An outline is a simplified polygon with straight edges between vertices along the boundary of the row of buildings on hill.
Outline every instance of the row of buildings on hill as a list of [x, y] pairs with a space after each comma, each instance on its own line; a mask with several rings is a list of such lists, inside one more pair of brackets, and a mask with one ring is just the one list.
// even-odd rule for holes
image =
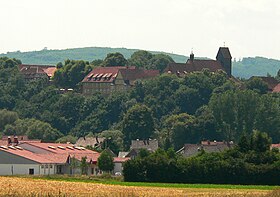
[[[135, 85], [136, 80], [143, 80], [155, 77], [161, 73], [157, 70], [148, 70], [141, 68], [133, 66], [116, 66], [114, 67], [97, 67], [92, 70], [82, 81], [82, 94], [88, 96], [93, 95], [99, 92], [104, 95], [108, 95], [113, 92], [118, 91], [126, 91]], [[178, 76], [178, 77], [182, 77], [190, 73], [197, 71], [202, 71], [203, 69], [207, 69], [211, 72], [217, 72], [222, 71], [226, 73], [229, 78], [233, 78], [232, 73], [232, 57], [230, 51], [228, 47], [220, 47], [216, 56], [216, 60], [206, 59], [195, 59], [193, 52], [190, 54], [190, 58], [184, 63], [171, 63], [165, 68], [164, 73], [174, 74]], [[19, 70], [23, 75], [26, 80], [29, 80], [41, 78], [51, 79], [54, 75], [54, 72], [58, 69], [54, 66], [44, 65], [19, 65]], [[269, 92], [280, 92], [280, 84], [274, 78], [270, 77], [261, 77], [262, 80], [269, 85]]]

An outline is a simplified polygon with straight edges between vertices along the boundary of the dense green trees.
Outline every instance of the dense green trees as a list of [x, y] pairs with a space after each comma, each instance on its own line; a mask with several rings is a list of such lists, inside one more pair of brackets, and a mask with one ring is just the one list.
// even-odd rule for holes
[[262, 94], [263, 94], [267, 93], [268, 89], [268, 84], [263, 81], [262, 79], [256, 77], [252, 77], [254, 78], [251, 78], [245, 83], [247, 88], [251, 90], [254, 90]]
[[141, 50], [139, 50], [132, 54], [130, 59], [128, 59], [128, 63], [133, 66], [141, 67], [147, 69], [155, 69], [160, 71], [161, 73], [166, 68], [169, 63], [174, 62], [174, 61], [170, 56], [163, 54], [153, 54], [147, 51]]
[[[54, 83], [49, 83], [44, 80], [24, 81], [17, 67], [20, 61], [7, 58], [0, 58], [0, 128], [6, 134], [27, 134], [33, 138], [37, 137], [47, 141], [72, 141], [78, 137], [84, 136], [90, 133], [108, 138], [107, 146], [116, 153], [120, 150], [125, 150], [129, 147], [131, 139], [137, 139], [158, 138], [160, 146], [166, 149], [173, 147], [177, 149], [182, 147], [184, 143], [197, 143], [202, 140], [232, 140], [236, 142], [244, 133], [248, 137], [256, 130], [268, 133], [272, 138], [272, 143], [280, 143], [280, 97], [276, 94], [267, 94], [263, 84], [258, 80], [244, 82], [228, 79], [224, 72], [213, 73], [206, 69], [201, 72], [194, 72], [180, 78], [170, 74], [164, 74], [149, 80], [137, 81], [132, 89], [126, 92], [117, 92], [105, 97], [97, 93], [89, 98], [79, 94], [79, 83], [85, 74], [90, 71], [92, 65], [101, 65], [103, 61], [95, 61], [90, 64], [84, 61], [73, 61], [67, 60], [63, 63], [57, 63], [58, 71], [55, 75]], [[167, 61], [161, 65], [161, 59], [169, 59], [168, 63], [173, 60], [163, 55], [154, 55], [146, 51], [137, 51], [128, 60], [128, 64], [151, 69], [158, 69], [162, 70]], [[73, 92], [60, 94], [57, 86], [74, 88]], [[108, 55], [107, 62], [111, 59], [124, 59], [118, 54]], [[41, 134], [36, 133], [37, 128], [48, 131]]]
[[219, 153], [207, 153], [203, 152], [199, 155], [187, 158], [174, 154], [173, 150], [164, 151], [160, 149], [154, 153], [139, 157], [133, 160], [128, 161], [125, 163], [123, 172], [125, 181], [165, 182], [188, 183], [235, 184], [256, 184], [279, 185], [279, 181], [280, 169], [279, 165], [280, 159], [280, 155], [279, 151], [269, 150], [270, 141], [265, 133], [255, 132], [247, 139], [246, 137], [238, 144], [243, 145], [244, 139], [250, 141], [245, 151], [239, 145], [226, 151]]
[[108, 173], [114, 169], [113, 157], [112, 156], [107, 149], [103, 151], [102, 151], [101, 155], [99, 157], [97, 162], [99, 169], [105, 172], [109, 172]]
[[117, 53], [111, 53], [107, 54], [107, 55], [102, 64], [100, 65], [105, 66], [125, 66], [127, 63], [127, 61], [124, 56], [120, 53], [116, 52]]
[[125, 138], [126, 145], [129, 145], [130, 141], [130, 140], [139, 139], [146, 139], [150, 138], [153, 134], [154, 130], [154, 120], [152, 116], [151, 111], [147, 106], [137, 104], [129, 109], [125, 115], [123, 121], [122, 126], [122, 130], [124, 134]]
[[92, 69], [88, 62], [87, 62], [80, 60], [74, 61], [76, 60], [71, 60], [67, 59], [69, 60], [65, 60], [64, 64], [60, 63], [56, 64], [58, 69], [55, 73], [53, 77], [54, 82], [57, 86], [65, 88], [76, 88], [77, 84], [81, 82], [83, 79]]
[[18, 114], [16, 112], [5, 110], [7, 109], [2, 109], [4, 110], [0, 110], [0, 130], [4, 130], [5, 126], [9, 124], [13, 124], [18, 118]]
[[[249, 90], [239, 91], [228, 91], [221, 94], [214, 94], [211, 99], [209, 105], [212, 110], [216, 120], [217, 125], [217, 129], [223, 132], [225, 139], [231, 140], [238, 139], [242, 132], [249, 134], [255, 129], [266, 132], [273, 137], [274, 141], [275, 142], [279, 141], [279, 134], [280, 122], [279, 115], [280, 111], [279, 106], [279, 98], [275, 98], [271, 95], [261, 95], [256, 93]], [[269, 120], [266, 118], [269, 117]]]
[[60, 137], [62, 137], [62, 134], [56, 129], [52, 127], [49, 123], [43, 122], [39, 120], [33, 119], [18, 119], [12, 124], [7, 124], [5, 127], [4, 134], [9, 135], [26, 135], [31, 139], [40, 139], [45, 142], [49, 142], [54, 141]]

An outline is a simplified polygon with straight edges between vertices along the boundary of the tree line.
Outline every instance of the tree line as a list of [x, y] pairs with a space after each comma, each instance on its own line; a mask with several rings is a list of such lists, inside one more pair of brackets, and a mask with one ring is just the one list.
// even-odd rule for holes
[[124, 166], [124, 181], [149, 182], [185, 183], [229, 184], [279, 185], [280, 165], [280, 154], [278, 149], [270, 149], [271, 140], [266, 133], [255, 131], [249, 136], [243, 135], [238, 144], [233, 148], [220, 153], [207, 153], [202, 150], [198, 155], [189, 158], [185, 158], [175, 153], [174, 149], [169, 149], [165, 151], [159, 148], [155, 153], [151, 153], [146, 150], [141, 150], [139, 155], [136, 159], [127, 161]]

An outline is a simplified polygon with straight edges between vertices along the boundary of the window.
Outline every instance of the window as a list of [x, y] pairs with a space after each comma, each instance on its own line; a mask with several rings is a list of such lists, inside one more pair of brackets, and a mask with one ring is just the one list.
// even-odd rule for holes
[[53, 168], [53, 166], [51, 165], [48, 167]]
[[48, 165], [45, 165], [46, 170], [48, 167]]
[[41, 167], [43, 170], [44, 166], [44, 165], [42, 165]]
[[29, 169], [29, 175], [34, 175], [34, 169]]

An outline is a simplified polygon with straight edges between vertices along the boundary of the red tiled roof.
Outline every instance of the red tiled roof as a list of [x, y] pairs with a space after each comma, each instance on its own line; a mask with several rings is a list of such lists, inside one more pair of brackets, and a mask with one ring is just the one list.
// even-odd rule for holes
[[[120, 69], [126, 69], [126, 67], [122, 66], [117, 66], [115, 67], [99, 67], [95, 68], [84, 78], [82, 82], [92, 82], [103, 83], [101, 82], [109, 83], [113, 82], [117, 75]], [[129, 66], [128, 69], [130, 68]], [[104, 78], [104, 74], [105, 76]]]
[[166, 72], [170, 72], [174, 74], [180, 75], [189, 73], [197, 71], [201, 71], [204, 69], [209, 69], [210, 72], [216, 72], [217, 70], [221, 70], [225, 71], [225, 70], [219, 61], [213, 60], [192, 60], [194, 61], [188, 60], [187, 63], [170, 63], [166, 69], [165, 70]]
[[44, 70], [44, 71], [48, 76], [49, 77], [53, 77], [54, 74], [57, 69], [56, 67], [50, 67], [42, 69]]
[[274, 87], [272, 92], [279, 93], [280, 93], [280, 83]]
[[37, 154], [27, 150], [22, 149], [24, 150], [15, 149], [7, 148], [9, 149], [0, 148], [0, 151], [4, 151], [21, 157], [37, 162], [42, 164], [42, 163], [46, 164], [53, 163], [66, 163], [67, 161], [68, 155], [66, 154], [61, 155], [55, 154]]
[[120, 70], [120, 72], [122, 75], [124, 79], [124, 80], [128, 80], [133, 81], [138, 79], [142, 79], [151, 77], [155, 77], [155, 76], [159, 75], [159, 71], [157, 70], [147, 70], [141, 69], [137, 68], [139, 69], [124, 69]]
[[46, 74], [49, 76], [47, 77], [52, 77], [57, 68], [55, 66], [49, 65], [32, 65], [26, 64], [22, 64], [18, 66], [18, 67], [20, 71], [21, 72], [25, 74], [35, 74], [37, 73], [42, 74]]
[[122, 158], [118, 157], [114, 157], [114, 162], [117, 163], [122, 163], [127, 161], [131, 159], [128, 157]]
[[271, 147], [274, 148], [280, 148], [280, 144], [272, 144]]
[[98, 67], [96, 68], [92, 71], [84, 78], [82, 82], [86, 82], [105, 83], [111, 83], [115, 80], [120, 72], [124, 80], [128, 80], [133, 81], [139, 79], [153, 77], [159, 75], [159, 71], [157, 70], [146, 70], [139, 68], [137, 68], [134, 66], [127, 67], [123, 66], [121, 66], [116, 67]]
[[[83, 148], [82, 149], [74, 148], [74, 147], [75, 146], [71, 144], [59, 143], [39, 143], [27, 142], [24, 144], [29, 144], [29, 145], [43, 149], [53, 153], [62, 154], [66, 153], [69, 154], [81, 154], [79, 153], [85, 154], [89, 154], [96, 153], [98, 152], [90, 150]], [[71, 149], [67, 147], [72, 147], [73, 147], [73, 150], [72, 148]]]
[[[32, 151], [24, 149], [10, 148], [6, 149], [4, 148], [0, 148], [0, 150], [14, 154], [39, 163], [66, 163], [69, 156], [74, 157], [80, 161], [83, 157], [87, 157], [87, 162], [96, 163], [98, 158], [101, 155], [98, 152], [86, 149], [80, 149], [74, 148], [73, 145], [66, 144], [52, 143], [42, 143], [26, 142], [25, 144], [46, 150], [48, 151], [46, 152], [36, 151]], [[7, 143], [0, 145], [6, 147]], [[72, 148], [70, 149], [66, 147], [69, 146], [73, 147], [73, 149]]]

